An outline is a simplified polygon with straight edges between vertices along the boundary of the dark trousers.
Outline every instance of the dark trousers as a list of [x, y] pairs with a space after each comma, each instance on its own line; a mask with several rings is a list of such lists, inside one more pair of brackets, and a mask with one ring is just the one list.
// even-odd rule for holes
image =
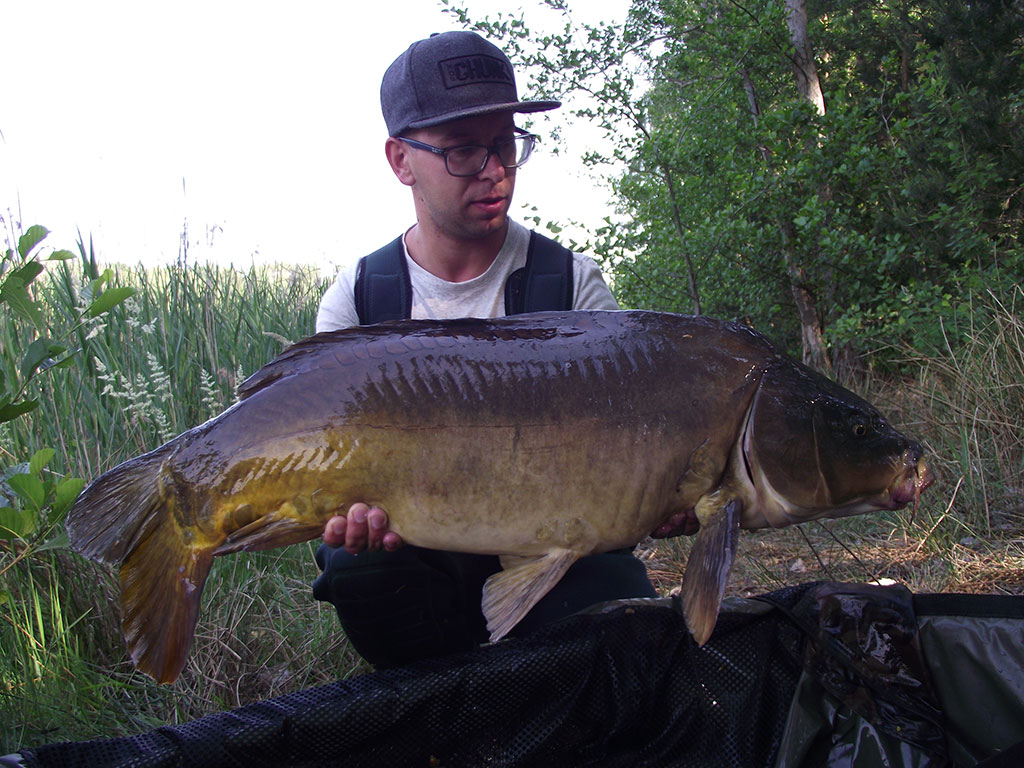
[[[480, 606], [484, 581], [501, 568], [497, 556], [454, 553], [406, 546], [396, 552], [369, 552], [356, 555], [322, 544], [315, 555], [322, 572], [312, 584], [315, 598], [334, 604], [342, 626], [356, 650], [368, 661], [379, 667], [397, 666], [420, 659], [470, 649], [488, 641], [488, 634]], [[615, 599], [657, 596], [643, 565], [628, 548], [581, 558], [509, 634], [520, 637], [547, 623], [569, 615], [598, 602]]]

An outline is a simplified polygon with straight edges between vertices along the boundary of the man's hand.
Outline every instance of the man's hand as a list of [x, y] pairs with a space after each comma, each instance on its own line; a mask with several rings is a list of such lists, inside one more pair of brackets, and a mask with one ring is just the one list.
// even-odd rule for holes
[[332, 547], [342, 547], [351, 554], [358, 554], [365, 551], [375, 551], [379, 550], [394, 551], [400, 548], [404, 543], [401, 537], [388, 529], [388, 516], [382, 509], [375, 507], [371, 508], [363, 503], [355, 503], [349, 509], [347, 515], [336, 515], [327, 521], [323, 535], [324, 543]]
[[691, 509], [674, 515], [662, 524], [650, 534], [652, 538], [666, 538], [681, 535], [692, 535], [698, 532], [700, 528], [700, 524], [696, 516], [695, 510]]

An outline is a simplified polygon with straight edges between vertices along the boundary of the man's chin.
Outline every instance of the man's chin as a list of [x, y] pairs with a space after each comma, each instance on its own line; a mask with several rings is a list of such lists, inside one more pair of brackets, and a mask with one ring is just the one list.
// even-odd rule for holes
[[474, 239], [485, 239], [500, 234], [504, 234], [507, 229], [509, 218], [504, 210], [500, 214], [485, 218], [476, 219], [466, 228], [473, 233]]

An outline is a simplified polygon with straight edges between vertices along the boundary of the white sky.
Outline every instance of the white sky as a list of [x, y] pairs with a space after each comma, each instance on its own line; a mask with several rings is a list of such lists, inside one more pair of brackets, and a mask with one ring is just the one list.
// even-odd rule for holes
[[[0, 108], [0, 214], [51, 229], [48, 245], [75, 250], [76, 229], [93, 238], [101, 261], [150, 264], [177, 259], [183, 221], [188, 220], [191, 260], [208, 259], [239, 266], [270, 261], [317, 263], [331, 270], [386, 243], [413, 222], [411, 195], [393, 176], [382, 153], [386, 132], [379, 108], [379, 85], [385, 68], [414, 40], [459, 27], [435, 0], [317, 1], [83, 2], [76, 0], [2, 0], [4, 95]], [[577, 219], [595, 227], [610, 211], [607, 192], [585, 176], [577, 160], [595, 135], [583, 124], [563, 129], [564, 153], [555, 157], [541, 147], [519, 175], [512, 215], [521, 218], [522, 204], [536, 205], [543, 219]], [[467, 0], [477, 18], [522, 7], [530, 27], [557, 28], [563, 20], [534, 0]], [[574, 18], [591, 22], [624, 19], [630, 0], [575, 0]], [[517, 73], [521, 93], [527, 77]]]

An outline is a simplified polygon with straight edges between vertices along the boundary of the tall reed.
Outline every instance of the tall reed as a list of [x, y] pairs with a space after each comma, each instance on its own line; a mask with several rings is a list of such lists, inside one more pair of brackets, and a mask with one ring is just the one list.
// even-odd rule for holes
[[[136, 674], [125, 655], [118, 620], [116, 579], [109, 572], [57, 546], [30, 546], [0, 543], [0, 753], [58, 739], [123, 735], [346, 675], [363, 667], [341, 634], [336, 618], [312, 599], [308, 586], [317, 573], [310, 545], [231, 558], [214, 566], [190, 663], [172, 690]], [[125, 459], [151, 449], [231, 405], [238, 382], [272, 359], [288, 343], [312, 334], [316, 309], [326, 283], [314, 268], [271, 266], [240, 270], [203, 264], [152, 268], [118, 266], [114, 283], [136, 287], [136, 297], [107, 315], [78, 327], [69, 343], [84, 349], [71, 366], [39, 385], [40, 408], [2, 427], [3, 466], [27, 457], [40, 445], [56, 448], [53, 470], [90, 479]], [[87, 291], [98, 265], [82, 243], [80, 261], [51, 266], [49, 275], [37, 281], [38, 298], [54, 320], [78, 317], [91, 299]], [[0, 335], [5, 365], [18, 365], [9, 355], [24, 344], [11, 318], [0, 316]]]
[[[204, 264], [181, 267], [116, 267], [116, 283], [135, 287], [138, 295], [107, 317], [81, 330], [81, 341], [90, 351], [49, 396], [47, 415], [25, 424], [14, 440], [25, 445], [31, 438], [63, 448], [70, 466], [88, 478], [133, 454], [154, 448], [169, 437], [203, 421], [233, 402], [236, 384], [271, 359], [290, 342], [312, 334], [318, 300], [325, 286], [314, 268], [305, 267], [253, 267], [243, 271]], [[84, 303], [82, 270], [65, 263], [43, 289], [51, 292], [46, 303], [70, 314]]]
[[920, 522], [933, 528], [929, 536], [945, 537], [938, 544], [947, 548], [952, 540], [1018, 534], [1024, 524], [1024, 320], [1024, 290], [1019, 285], [1003, 294], [986, 292], [972, 298], [960, 322], [943, 327], [943, 347], [927, 352], [904, 348], [902, 369], [913, 374], [900, 381], [882, 381], [875, 384], [876, 395], [897, 405], [909, 428], [923, 437], [940, 481], [931, 495], [941, 496], [944, 503], [927, 507], [935, 515]]

